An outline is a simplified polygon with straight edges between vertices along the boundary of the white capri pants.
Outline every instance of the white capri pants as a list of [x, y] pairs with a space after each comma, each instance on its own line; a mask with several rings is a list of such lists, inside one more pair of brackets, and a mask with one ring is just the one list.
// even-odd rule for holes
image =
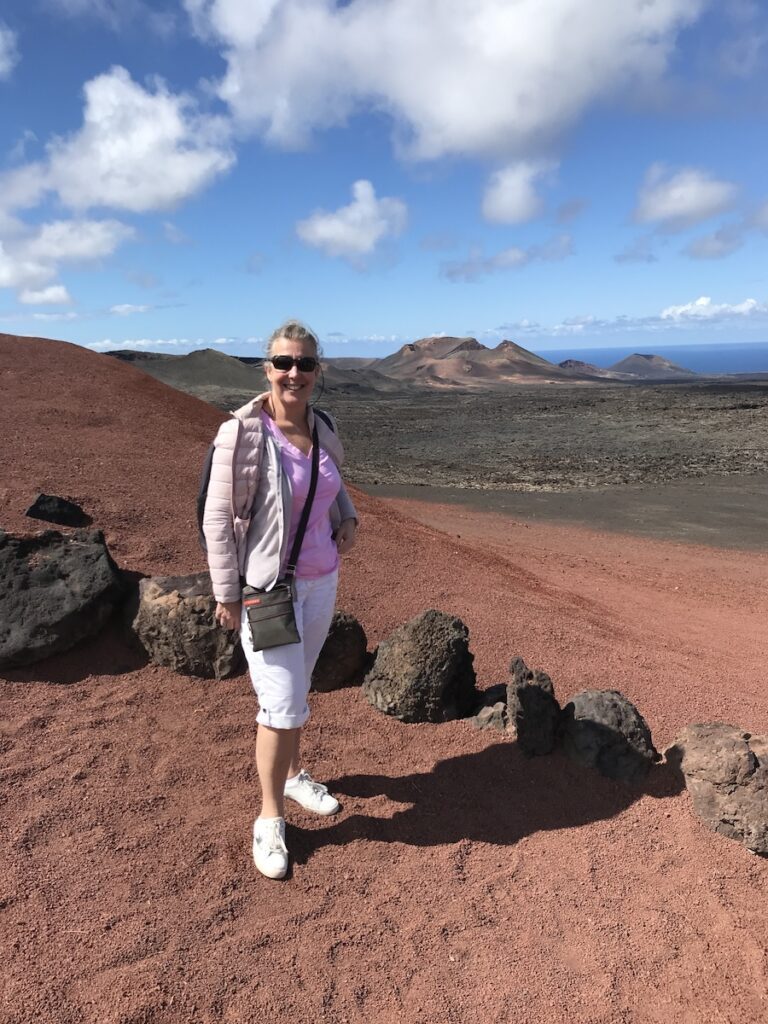
[[296, 578], [295, 616], [301, 642], [258, 651], [253, 650], [246, 613], [244, 608], [241, 623], [241, 640], [248, 664], [252, 683], [260, 704], [256, 722], [275, 729], [293, 729], [304, 726], [310, 715], [307, 699], [311, 683], [312, 672], [328, 633], [334, 611], [338, 579], [338, 569], [321, 577], [310, 579]]

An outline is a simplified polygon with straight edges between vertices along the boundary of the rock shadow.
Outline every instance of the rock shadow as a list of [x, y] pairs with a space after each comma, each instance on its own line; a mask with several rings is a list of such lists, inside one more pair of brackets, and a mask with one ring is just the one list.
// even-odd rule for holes
[[349, 775], [329, 782], [329, 789], [340, 798], [377, 799], [378, 814], [387, 813], [379, 797], [405, 806], [386, 817], [354, 813], [324, 827], [309, 829], [289, 825], [291, 851], [299, 863], [307, 861], [316, 850], [326, 846], [342, 846], [358, 840], [425, 846], [453, 844], [465, 839], [507, 847], [536, 832], [576, 827], [613, 818], [645, 794], [660, 799], [674, 796], [684, 788], [681, 779], [664, 765], [654, 766], [642, 783], [630, 784], [613, 781], [571, 762], [561, 751], [534, 760], [524, 756], [516, 743], [502, 742], [475, 753], [439, 761], [432, 771], [397, 777], [382, 775]]

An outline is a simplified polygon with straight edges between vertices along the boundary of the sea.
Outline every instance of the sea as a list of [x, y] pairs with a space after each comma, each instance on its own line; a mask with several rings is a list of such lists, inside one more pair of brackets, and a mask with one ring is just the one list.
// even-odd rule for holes
[[652, 354], [664, 357], [682, 368], [704, 374], [744, 374], [768, 372], [768, 343], [757, 342], [674, 346], [664, 346], [653, 344], [648, 348], [574, 348], [540, 351], [535, 353], [554, 363], [558, 363], [567, 359], [576, 359], [603, 368], [607, 368], [635, 353]]

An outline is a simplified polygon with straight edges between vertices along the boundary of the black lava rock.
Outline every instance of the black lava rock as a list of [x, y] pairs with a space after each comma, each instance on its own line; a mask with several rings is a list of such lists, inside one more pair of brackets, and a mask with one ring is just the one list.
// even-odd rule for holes
[[738, 842], [754, 853], [768, 857], [768, 736], [756, 736], [726, 723], [703, 723], [689, 725], [666, 752], [667, 761], [682, 773], [696, 813], [710, 829]]
[[96, 635], [125, 596], [126, 588], [122, 575], [109, 554], [101, 531], [79, 530], [68, 537], [51, 530], [31, 538], [18, 538], [0, 532], [0, 668], [12, 668], [30, 664], [69, 649], [85, 637]]
[[552, 753], [556, 744], [561, 711], [554, 694], [554, 688], [550, 677], [541, 670], [530, 670], [521, 657], [515, 657], [510, 664], [512, 679], [507, 687], [507, 715], [510, 726], [515, 729], [519, 746], [528, 757]]
[[92, 520], [79, 505], [67, 499], [61, 497], [39, 493], [32, 505], [25, 512], [26, 516], [64, 526], [79, 528], [87, 527], [92, 524]]
[[499, 683], [477, 693], [480, 703], [476, 706], [474, 715], [468, 719], [469, 724], [479, 730], [492, 729], [501, 732], [506, 732], [508, 728], [507, 709], [506, 703], [507, 689], [506, 683]]
[[333, 617], [329, 631], [312, 675], [312, 689], [321, 692], [328, 692], [342, 688], [352, 683], [360, 683], [367, 667], [367, 638], [363, 627], [355, 617], [337, 610]]
[[363, 693], [373, 707], [404, 722], [439, 722], [471, 716], [478, 703], [473, 658], [468, 648], [468, 629], [459, 619], [435, 610], [428, 610], [398, 628], [379, 646], [374, 664], [363, 682]]
[[582, 765], [592, 768], [610, 778], [625, 781], [637, 781], [645, 776], [653, 763], [660, 758], [653, 744], [650, 731], [642, 716], [630, 701], [617, 691], [607, 690], [588, 690], [576, 695], [563, 709], [561, 724], [563, 746], [567, 755]]
[[214, 616], [216, 605], [208, 572], [178, 577], [151, 577], [140, 580], [138, 610], [133, 622], [134, 633], [152, 662], [172, 669], [180, 674], [206, 678], [222, 678], [240, 673], [246, 667], [238, 631], [226, 630], [217, 623]]

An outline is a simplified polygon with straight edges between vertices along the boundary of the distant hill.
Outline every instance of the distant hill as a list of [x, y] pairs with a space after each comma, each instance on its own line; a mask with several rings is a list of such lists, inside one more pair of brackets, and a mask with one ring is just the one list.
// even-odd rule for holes
[[375, 360], [370, 364], [359, 367], [339, 367], [334, 360], [323, 360], [323, 371], [325, 390], [330, 392], [341, 391], [348, 393], [379, 392], [387, 392], [408, 390], [413, 386], [411, 381], [399, 381], [378, 371]]
[[600, 368], [580, 360], [572, 359], [566, 359], [558, 364], [561, 369], [574, 370], [581, 372], [597, 374], [597, 373], [601, 372]]
[[[116, 350], [105, 353], [130, 364], [166, 384], [200, 398], [226, 410], [242, 405], [252, 397], [268, 390], [261, 357], [234, 357], [213, 349], [202, 349], [183, 355], [135, 352], [131, 350]], [[380, 373], [367, 365], [377, 360], [348, 360], [349, 368], [338, 366], [335, 360], [324, 361], [322, 382], [325, 392], [359, 394], [408, 390], [411, 386], [410, 382], [401, 382]]]
[[699, 376], [695, 372], [682, 367], [661, 356], [635, 353], [608, 368], [615, 372], [633, 375], [640, 378], [657, 380], [677, 378], [689, 378]]
[[344, 369], [362, 369], [372, 365], [378, 361], [376, 357], [334, 357], [330, 358], [324, 357], [322, 362]]
[[[380, 359], [345, 357], [322, 360], [325, 392], [361, 395], [423, 389], [501, 390], [522, 383], [570, 382], [575, 383], [666, 381], [693, 379], [698, 375], [660, 356], [636, 353], [606, 369], [575, 359], [567, 359], [557, 365], [509, 340], [503, 340], [494, 348], [487, 347], [473, 337], [431, 336], [404, 345], [395, 353]], [[127, 362], [169, 385], [188, 392], [225, 409], [233, 408], [266, 389], [262, 357], [233, 357], [213, 349], [202, 349], [182, 356], [118, 350], [106, 354]]]
[[114, 350], [106, 352], [105, 354], [119, 359], [125, 362], [134, 363], [140, 361], [175, 360], [178, 356], [164, 353], [148, 352], [133, 350]]
[[[374, 358], [343, 357], [339, 358], [322, 359], [323, 374], [321, 380], [326, 392], [361, 393], [365, 392], [390, 391], [400, 389], [401, 385], [396, 381], [378, 372], [374, 365], [379, 361]], [[264, 357], [236, 357], [242, 362], [248, 365], [263, 367]], [[267, 388], [262, 368], [260, 371], [260, 392]]]
[[630, 379], [631, 375], [612, 369], [601, 368], [583, 361], [574, 359], [568, 359], [557, 364], [560, 368], [568, 371], [576, 375], [590, 377], [613, 380], [621, 380]]
[[424, 338], [404, 345], [394, 354], [377, 360], [376, 367], [380, 372], [398, 377], [402, 376], [407, 370], [420, 366], [427, 366], [454, 353], [485, 349], [476, 339], [445, 336], [437, 336]]
[[551, 369], [554, 364], [542, 357], [525, 349], [521, 346], [509, 340], [504, 340], [493, 350], [497, 353], [503, 353], [508, 359], [520, 359], [527, 363], [530, 363]]
[[195, 392], [199, 389], [213, 386], [241, 390], [249, 390], [254, 394], [264, 390], [264, 376], [260, 369], [246, 365], [237, 358], [213, 349], [200, 349], [185, 355], [165, 355], [161, 358], [147, 358], [143, 353], [141, 358], [130, 358], [130, 354], [123, 351], [106, 353], [131, 363], [152, 376], [176, 388]]
[[676, 380], [696, 378], [698, 374], [677, 365], [662, 357], [650, 354], [635, 354], [606, 369], [574, 359], [566, 360], [556, 365], [510, 340], [504, 340], [494, 348], [489, 348], [471, 337], [438, 336], [424, 338], [401, 347], [397, 352], [372, 364], [370, 368], [396, 379], [434, 387], [501, 388], [514, 383], [544, 381], [612, 381], [619, 382]]
[[438, 336], [424, 338], [403, 346], [395, 353], [373, 364], [376, 370], [396, 379], [434, 387], [454, 387], [477, 388], [500, 387], [528, 378], [549, 379], [567, 377], [565, 373], [552, 363], [508, 340], [491, 349], [471, 337]]

